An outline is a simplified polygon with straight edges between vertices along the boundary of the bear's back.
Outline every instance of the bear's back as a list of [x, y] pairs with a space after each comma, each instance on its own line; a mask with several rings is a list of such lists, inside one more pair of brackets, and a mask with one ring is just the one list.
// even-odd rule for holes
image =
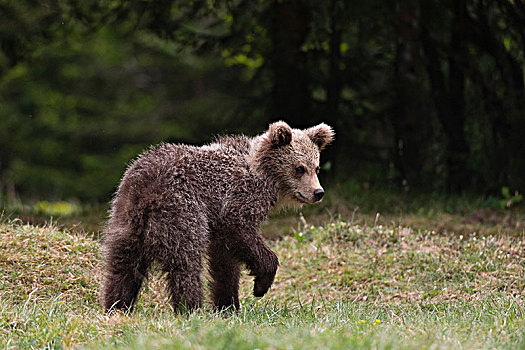
[[229, 195], [240, 184], [251, 186], [257, 181], [250, 170], [246, 159], [250, 146], [250, 138], [241, 137], [220, 137], [213, 143], [199, 147], [186, 145], [165, 143], [151, 148], [138, 157], [128, 168], [119, 188], [117, 195], [131, 200], [137, 205], [151, 207], [166, 206], [167, 202], [183, 204], [191, 202], [206, 210], [216, 211], [222, 206], [221, 201]]
[[247, 137], [243, 136], [220, 136], [215, 139], [215, 142], [211, 145], [217, 144], [223, 152], [230, 152], [239, 153], [239, 155], [246, 155], [249, 153], [251, 144], [251, 139]]

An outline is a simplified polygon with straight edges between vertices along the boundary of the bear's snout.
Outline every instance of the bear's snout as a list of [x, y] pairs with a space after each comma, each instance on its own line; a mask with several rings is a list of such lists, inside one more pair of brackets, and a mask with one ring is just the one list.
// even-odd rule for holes
[[313, 194], [314, 194], [314, 199], [315, 201], [319, 201], [323, 198], [324, 194], [324, 191], [321, 187], [320, 189], [316, 189]]

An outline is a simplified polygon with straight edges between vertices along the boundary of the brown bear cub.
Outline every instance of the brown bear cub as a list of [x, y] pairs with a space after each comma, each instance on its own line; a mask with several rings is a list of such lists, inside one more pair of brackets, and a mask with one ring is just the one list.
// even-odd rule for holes
[[261, 297], [267, 292], [273, 282], [279, 263], [277, 257], [260, 235], [260, 226], [273, 206], [299, 206], [303, 204], [319, 202], [325, 194], [317, 178], [320, 151], [333, 140], [333, 130], [324, 123], [305, 130], [293, 129], [283, 121], [272, 123], [266, 132], [253, 138], [241, 136], [219, 138], [213, 143], [200, 147], [170, 144], [162, 144], [143, 153], [127, 169], [117, 191], [103, 238], [103, 254], [106, 261], [102, 297], [106, 311], [117, 309], [131, 310], [151, 264], [156, 261], [166, 276], [171, 303], [175, 311], [192, 310], [201, 306], [203, 297], [201, 278], [204, 256], [208, 257], [214, 307], [218, 308], [239, 307], [238, 289], [241, 264], [245, 264], [254, 278], [254, 296]]

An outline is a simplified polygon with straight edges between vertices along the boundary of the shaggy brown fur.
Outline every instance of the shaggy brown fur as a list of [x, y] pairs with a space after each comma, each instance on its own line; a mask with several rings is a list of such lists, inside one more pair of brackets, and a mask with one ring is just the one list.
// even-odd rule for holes
[[196, 309], [202, 305], [201, 273], [203, 256], [208, 255], [214, 305], [219, 309], [239, 306], [238, 289], [241, 264], [245, 264], [254, 277], [254, 295], [261, 298], [270, 288], [279, 264], [276, 256], [269, 248], [260, 235], [260, 224], [266, 217], [271, 207], [277, 205], [299, 205], [320, 201], [324, 193], [318, 181], [319, 153], [333, 138], [333, 130], [324, 124], [305, 130], [291, 129], [285, 122], [278, 122], [270, 125], [268, 131], [252, 139], [243, 136], [218, 138], [216, 142], [200, 147], [166, 144], [148, 150], [132, 163], [125, 173], [112, 204], [111, 214], [104, 233], [105, 280], [102, 287], [103, 304], [106, 310], [119, 309], [131, 310], [152, 262], [157, 261], [165, 273], [173, 307], [176, 311]]

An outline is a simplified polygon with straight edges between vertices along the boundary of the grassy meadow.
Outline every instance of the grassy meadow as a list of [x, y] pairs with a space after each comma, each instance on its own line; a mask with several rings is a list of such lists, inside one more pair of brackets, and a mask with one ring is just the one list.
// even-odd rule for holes
[[474, 231], [470, 221], [463, 221], [457, 216], [458, 225], [454, 231], [436, 228], [447, 214], [410, 213], [406, 222], [386, 216], [360, 216], [354, 212], [336, 217], [320, 215], [298, 219], [292, 224], [284, 217], [278, 217], [267, 225], [267, 230], [277, 223], [287, 227], [288, 232], [270, 241], [279, 258], [281, 265], [273, 287], [265, 297], [257, 299], [251, 296], [252, 278], [244, 274], [241, 289], [241, 309], [236, 313], [215, 313], [209, 306], [190, 315], [175, 316], [167, 303], [161, 276], [154, 273], [143, 290], [134, 313], [130, 315], [119, 313], [109, 316], [103, 313], [98, 299], [101, 261], [98, 234], [51, 224], [31, 225], [17, 219], [4, 217], [0, 224], [0, 347], [9, 349], [26, 348], [93, 348], [256, 349], [495, 349], [525, 349], [525, 244], [521, 216], [512, 216], [513, 228], [505, 235], [505, 214], [499, 216], [503, 225], [490, 226], [490, 222], [478, 223], [481, 229]]

